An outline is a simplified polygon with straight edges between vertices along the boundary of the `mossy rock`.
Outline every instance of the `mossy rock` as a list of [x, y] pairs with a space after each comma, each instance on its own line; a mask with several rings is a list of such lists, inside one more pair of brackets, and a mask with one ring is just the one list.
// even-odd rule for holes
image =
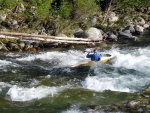
[[4, 44], [8, 43], [9, 40], [8, 39], [0, 38], [0, 41]]

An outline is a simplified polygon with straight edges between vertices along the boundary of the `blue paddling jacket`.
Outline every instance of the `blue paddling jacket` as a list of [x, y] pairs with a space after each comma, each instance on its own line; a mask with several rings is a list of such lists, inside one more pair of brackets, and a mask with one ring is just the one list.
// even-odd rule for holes
[[97, 61], [101, 60], [102, 55], [100, 54], [94, 53], [96, 54], [92, 53], [94, 54], [89, 54], [89, 52], [86, 56], [87, 58], [91, 58], [91, 61]]

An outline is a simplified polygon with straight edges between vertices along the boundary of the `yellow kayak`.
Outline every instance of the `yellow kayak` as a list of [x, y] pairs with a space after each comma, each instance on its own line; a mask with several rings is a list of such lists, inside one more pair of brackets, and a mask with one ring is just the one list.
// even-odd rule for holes
[[85, 66], [91, 66], [98, 62], [103, 63], [103, 64], [109, 62], [110, 60], [114, 58], [114, 56], [109, 54], [102, 56], [100, 61], [88, 61], [80, 63], [76, 65], [70, 66], [72, 67]]

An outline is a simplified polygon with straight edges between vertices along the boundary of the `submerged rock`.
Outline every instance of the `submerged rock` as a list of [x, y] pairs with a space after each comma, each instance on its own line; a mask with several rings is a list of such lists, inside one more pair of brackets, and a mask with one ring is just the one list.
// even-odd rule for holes
[[94, 110], [98, 110], [102, 109], [102, 106], [100, 105], [88, 105], [89, 108]]

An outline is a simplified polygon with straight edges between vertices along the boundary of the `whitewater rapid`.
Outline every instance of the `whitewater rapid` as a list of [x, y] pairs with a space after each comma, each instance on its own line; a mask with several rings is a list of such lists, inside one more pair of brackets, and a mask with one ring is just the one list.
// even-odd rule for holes
[[[129, 93], [137, 92], [142, 90], [148, 85], [150, 85], [150, 59], [149, 61], [150, 53], [150, 48], [146, 47], [148, 48], [141, 48], [123, 49], [125, 50], [117, 49], [112, 49], [104, 51], [100, 51], [101, 54], [107, 53], [115, 55], [115, 57], [110, 63], [106, 64], [96, 64], [88, 69], [93, 70], [93, 73], [89, 73], [84, 79], [80, 81], [81, 84], [76, 87], [72, 84], [66, 83], [68, 84], [63, 85], [53, 86], [48, 86], [40, 85], [40, 81], [33, 79], [34, 82], [27, 87], [28, 86], [22, 86], [21, 84], [12, 82], [10, 83], [4, 82], [0, 82], [0, 91], [1, 91], [5, 88], [9, 89], [6, 93], [10, 98], [10, 100], [15, 101], [28, 101], [34, 99], [40, 99], [49, 96], [55, 96], [59, 95], [60, 92], [62, 92], [67, 89], [71, 88], [83, 88], [89, 90], [91, 90], [97, 92], [102, 92], [106, 90], [116, 91], [123, 92], [131, 92]], [[8, 56], [13, 58], [13, 60], [0, 60], [0, 69], [4, 71], [4, 70], [7, 71], [7, 66], [16, 67], [20, 67], [20, 65], [16, 63], [19, 62], [31, 63], [35, 61], [42, 62], [47, 63], [51, 65], [50, 67], [46, 66], [43, 66], [42, 63], [39, 65], [43, 68], [47, 69], [51, 68], [50, 72], [53, 68], [60, 68], [64, 71], [72, 72], [71, 71], [71, 66], [79, 63], [85, 61], [86, 61], [90, 60], [85, 57], [87, 53], [82, 52], [84, 51], [76, 50], [70, 50], [68, 51], [59, 52], [57, 51], [46, 52], [42, 52], [35, 54], [20, 55], [12, 54], [14, 53], [8, 55]], [[52, 75], [48, 75], [44, 78], [51, 78]], [[81, 76], [83, 75], [78, 75]]]

